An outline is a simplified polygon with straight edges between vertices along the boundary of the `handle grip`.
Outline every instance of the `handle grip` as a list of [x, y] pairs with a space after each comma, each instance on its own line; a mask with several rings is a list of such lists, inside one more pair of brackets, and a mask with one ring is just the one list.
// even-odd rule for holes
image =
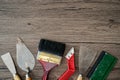
[[14, 80], [21, 80], [18, 74], [15, 74], [14, 76]]
[[30, 78], [26, 78], [26, 80], [32, 80], [32, 78], [28, 77]]
[[26, 76], [26, 80], [32, 80], [32, 79], [27, 72]]
[[43, 77], [42, 80], [47, 80], [48, 71], [44, 71]]
[[80, 74], [77, 79], [78, 80], [83, 80], [82, 77], [82, 75]]

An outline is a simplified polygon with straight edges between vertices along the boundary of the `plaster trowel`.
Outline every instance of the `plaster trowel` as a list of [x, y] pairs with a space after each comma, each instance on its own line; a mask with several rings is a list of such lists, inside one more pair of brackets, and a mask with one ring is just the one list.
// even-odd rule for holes
[[17, 58], [17, 62], [19, 67], [23, 70], [27, 72], [26, 76], [26, 80], [32, 80], [32, 79], [29, 75], [29, 71], [30, 73], [31, 69], [32, 71], [35, 65], [35, 61], [34, 57], [30, 51], [26, 46], [23, 41], [19, 38], [18, 37], [16, 46]]
[[2, 59], [5, 64], [11, 73], [13, 74], [14, 80], [21, 80], [16, 71], [14, 63], [12, 58], [9, 52], [1, 56]]

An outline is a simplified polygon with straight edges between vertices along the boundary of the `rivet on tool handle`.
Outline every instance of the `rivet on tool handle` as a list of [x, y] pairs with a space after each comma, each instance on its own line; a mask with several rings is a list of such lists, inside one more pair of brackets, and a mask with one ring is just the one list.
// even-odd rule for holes
[[20, 78], [16, 73], [14, 76], [14, 80], [22, 80]]

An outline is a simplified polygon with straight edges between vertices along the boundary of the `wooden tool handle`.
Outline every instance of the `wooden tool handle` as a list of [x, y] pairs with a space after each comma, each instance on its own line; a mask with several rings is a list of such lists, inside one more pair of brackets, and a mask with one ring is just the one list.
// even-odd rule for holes
[[82, 77], [82, 75], [80, 74], [77, 79], [78, 80], [83, 80]]
[[14, 80], [22, 80], [20, 78], [16, 73], [14, 76]]
[[26, 80], [32, 80], [32, 78], [28, 75], [30, 74], [26, 74]]
[[28, 77], [30, 78], [26, 78], [26, 80], [32, 80], [32, 78]]

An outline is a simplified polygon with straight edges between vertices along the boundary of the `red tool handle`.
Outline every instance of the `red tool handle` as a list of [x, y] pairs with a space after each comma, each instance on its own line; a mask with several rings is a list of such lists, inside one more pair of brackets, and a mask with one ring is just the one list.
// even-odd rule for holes
[[68, 80], [71, 76], [71, 74], [72, 76], [75, 71], [74, 58], [74, 54], [73, 54], [70, 59], [67, 59], [68, 69], [60, 76], [58, 80]]
[[58, 65], [58, 64], [51, 63], [40, 60], [39, 61], [42, 65], [42, 66], [44, 69], [44, 73], [42, 79], [43, 80], [47, 80], [47, 76], [48, 76], [50, 70], [54, 68], [54, 67]]
[[47, 76], [49, 71], [44, 71], [44, 73], [42, 79], [43, 80], [47, 80]]

